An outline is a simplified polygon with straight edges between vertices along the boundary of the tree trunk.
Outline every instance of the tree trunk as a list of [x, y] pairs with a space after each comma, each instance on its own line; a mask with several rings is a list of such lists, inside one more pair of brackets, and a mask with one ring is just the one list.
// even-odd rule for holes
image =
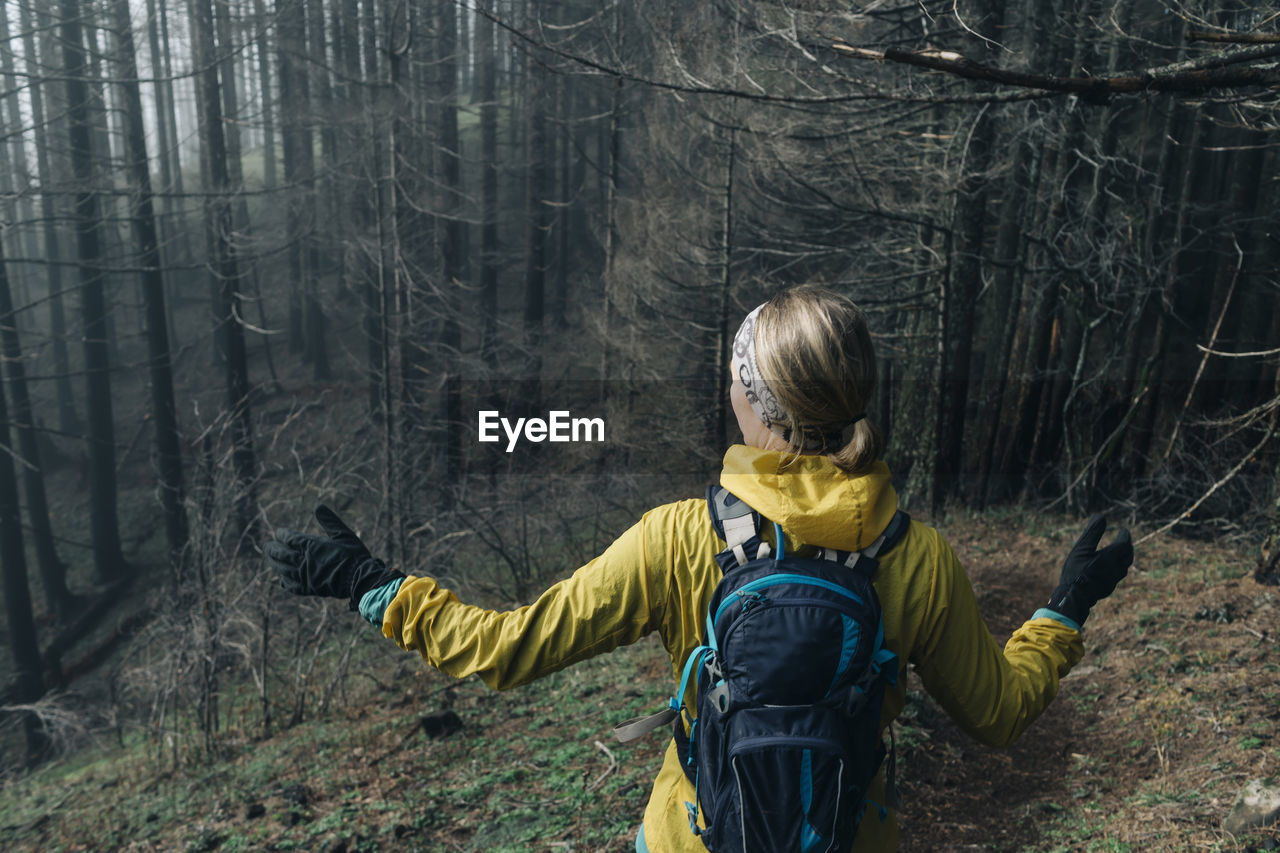
[[1146, 385], [1150, 390], [1134, 419], [1132, 449], [1128, 455], [1133, 459], [1140, 476], [1149, 476], [1163, 464], [1161, 455], [1153, 452], [1158, 417], [1169, 390], [1165, 378], [1169, 358], [1166, 348], [1176, 287], [1180, 277], [1184, 241], [1195, 183], [1195, 156], [1200, 144], [1205, 122], [1198, 108], [1193, 108], [1187, 140], [1184, 146], [1178, 197], [1171, 228], [1161, 241], [1160, 250], [1168, 259], [1160, 294], [1160, 303], [1145, 369]]
[[305, 166], [313, 157], [310, 129], [305, 122], [309, 88], [305, 66], [305, 24], [303, 0], [276, 0], [278, 43], [281, 131], [283, 144], [284, 178], [288, 187], [286, 229], [291, 242], [288, 250], [290, 275], [289, 288], [288, 329], [289, 349], [294, 352], [305, 352], [304, 293], [309, 294], [312, 287], [306, 283], [313, 271], [306, 269], [304, 195], [304, 188], [311, 174]]
[[440, 171], [438, 179], [443, 197], [441, 226], [437, 226], [437, 233], [443, 233], [443, 321], [441, 333], [441, 361], [447, 373], [444, 385], [443, 413], [446, 432], [445, 488], [440, 492], [444, 508], [451, 508], [454, 489], [461, 481], [463, 473], [463, 440], [467, 427], [462, 423], [460, 299], [469, 277], [466, 253], [466, 225], [461, 216], [462, 197], [461, 156], [457, 117], [458, 111], [457, 66], [458, 44], [456, 6], [449, 1], [437, 5], [437, 30], [439, 89], [439, 145]]
[[479, 84], [482, 183], [481, 194], [480, 301], [481, 328], [480, 357], [489, 368], [497, 365], [498, 280], [499, 220], [497, 125], [496, 59], [494, 53], [494, 24], [488, 16], [492, 12], [493, 0], [481, 0], [480, 11], [476, 21], [477, 69]]
[[385, 144], [378, 134], [382, 125], [378, 110], [384, 108], [376, 101], [382, 86], [379, 74], [374, 4], [368, 0], [364, 4], [362, 21], [355, 0], [346, 0], [349, 33], [362, 37], [364, 60], [361, 66], [361, 52], [357, 43], [347, 54], [349, 76], [352, 80], [363, 79], [363, 86], [359, 87], [362, 113], [366, 116], [366, 123], [353, 131], [355, 144], [361, 146], [363, 173], [351, 187], [356, 195], [351, 201], [362, 225], [361, 236], [372, 241], [358, 256], [363, 275], [364, 319], [370, 414], [382, 418], [383, 388], [387, 378], [384, 372], [385, 333], [381, 300], [381, 212], [379, 197], [382, 191], [378, 152]]
[[555, 281], [551, 311], [554, 328], [563, 329], [566, 325], [566, 319], [570, 245], [569, 238], [569, 226], [572, 208], [571, 167], [572, 123], [570, 118], [569, 75], [557, 75], [556, 82], [556, 204], [553, 231], [556, 243], [555, 260]]
[[[304, 281], [305, 293], [306, 353], [313, 366], [313, 378], [317, 381], [327, 381], [332, 378], [326, 335], [327, 323], [320, 294], [320, 278], [322, 270], [328, 268], [322, 262], [322, 248], [331, 245], [326, 233], [328, 221], [323, 200], [329, 197], [327, 192], [322, 192], [315, 174], [315, 157], [308, 128], [306, 150], [302, 152], [307, 209], [310, 213], [310, 227], [305, 238], [308, 273]], [[307, 17], [309, 32], [307, 45], [310, 61], [301, 73], [309, 83], [304, 104], [309, 113], [328, 116], [331, 108], [330, 99], [329, 68], [325, 50], [326, 39], [323, 9], [320, 0], [308, 0]], [[326, 121], [320, 127], [322, 156], [327, 163], [336, 163], [335, 136], [331, 123]], [[325, 177], [324, 184], [330, 187], [331, 181]]]
[[[396, 410], [396, 401], [403, 398], [403, 390], [398, 396], [394, 384], [404, 373], [404, 365], [396, 362], [402, 354], [403, 327], [406, 321], [403, 300], [404, 293], [401, 208], [403, 204], [399, 183], [400, 150], [405, 133], [404, 70], [409, 44], [409, 9], [403, 4], [394, 4], [387, 11], [392, 24], [385, 31], [389, 37], [386, 45], [388, 82], [382, 107], [386, 112], [378, 112], [387, 142], [385, 146], [375, 143], [373, 150], [376, 156], [375, 173], [378, 177], [378, 238], [380, 319], [383, 347], [381, 358], [382, 373], [384, 445], [383, 468], [384, 503], [388, 521], [387, 549], [390, 561], [403, 552], [406, 540], [406, 482], [410, 479], [405, 472], [401, 449], [403, 411]], [[366, 27], [372, 43], [372, 22]]]
[[[169, 134], [169, 125], [167, 117], [172, 110], [166, 101], [170, 88], [158, 79], [153, 87], [159, 163], [162, 193], [169, 193], [174, 185], [174, 178], [169, 150], [174, 143]], [[146, 0], [148, 46], [153, 77], [161, 78], [163, 64], [159, 33], [159, 23], [155, 0]], [[167, 236], [172, 227], [171, 216], [174, 206], [173, 201], [162, 195], [157, 226], [158, 237], [161, 245], [168, 245]], [[172, 261], [172, 248], [169, 252]]]
[[[606, 144], [601, 147], [607, 151], [607, 172], [601, 169], [600, 174], [605, 183], [602, 194], [605, 202], [603, 296], [601, 311], [602, 324], [600, 366], [601, 400], [607, 399], [612, 353], [612, 331], [617, 325], [615, 316], [616, 308], [612, 293], [615, 286], [614, 275], [618, 239], [617, 222], [619, 167], [622, 128], [621, 123], [623, 77], [618, 77], [611, 86], [609, 119]], [[613, 39], [618, 51], [622, 51], [621, 11], [615, 7], [612, 20]]]
[[547, 179], [546, 124], [545, 99], [546, 75], [538, 63], [532, 62], [527, 65], [527, 109], [526, 234], [525, 294], [523, 318], [523, 344], [530, 383], [526, 400], [532, 412], [541, 407], [541, 395], [538, 383], [541, 374], [543, 329], [545, 308], [546, 254], [547, 233], [550, 227], [550, 210]]
[[231, 242], [232, 226], [229, 179], [214, 38], [211, 0], [192, 0], [193, 54], [197, 70], [196, 87], [203, 158], [210, 183], [206, 197], [206, 224], [212, 275], [217, 282], [218, 302], [215, 321], [223, 331], [222, 340], [233, 463], [237, 481], [237, 490], [234, 499], [241, 543], [255, 539], [254, 479], [256, 475], [250, 414], [249, 385], [239, 289], [240, 277], [235, 249]]
[[259, 76], [263, 166], [263, 187], [269, 191], [277, 186], [276, 161], [276, 141], [275, 124], [277, 103], [273, 97], [270, 55], [267, 37], [269, 22], [262, 0], [254, 0], [254, 7], [258, 25], [257, 34], [257, 64]]
[[0, 327], [6, 371], [13, 403], [12, 423], [16, 429], [28, 510], [39, 570], [49, 611], [60, 620], [66, 619], [74, 608], [75, 599], [66, 584], [66, 567], [59, 558], [55, 547], [46, 494], [41, 456], [27, 383], [18, 329], [13, 321], [14, 311], [6, 268], [0, 257]]
[[[59, 430], [68, 435], [79, 434], [83, 428], [75, 410], [64, 305], [62, 296], [63, 284], [61, 263], [63, 259], [58, 232], [59, 210], [52, 188], [57, 182], [50, 152], [49, 133], [46, 122], [46, 113], [55, 113], [53, 109], [46, 111], [45, 96], [53, 87], [61, 88], [59, 84], [42, 79], [42, 59], [37, 52], [34, 34], [37, 25], [46, 35], [40, 46], [44, 64], [51, 64], [52, 20], [48, 10], [40, 10], [33, 25], [32, 0], [23, 0], [19, 7], [19, 25], [22, 32], [26, 71], [31, 81], [29, 89], [36, 143], [37, 166], [40, 184], [40, 200], [44, 254], [49, 262], [47, 272], [55, 377], [54, 381], [57, 404]], [[50, 97], [60, 103], [62, 98]]]
[[714, 448], [723, 447], [727, 441], [730, 427], [729, 412], [729, 392], [730, 372], [729, 352], [731, 347], [729, 314], [731, 301], [734, 224], [734, 200], [737, 153], [736, 110], [732, 109], [727, 132], [728, 140], [725, 158], [725, 176], [719, 240], [720, 246], [720, 278], [717, 304], [715, 352], [711, 361], [714, 372], [710, 386], [713, 391], [714, 417], [711, 422], [713, 432], [707, 443]]
[[[14, 659], [18, 702], [33, 703], [43, 694], [42, 667], [29, 590], [17, 487], [8, 432], [0, 429], [0, 569], [3, 573], [3, 584], [9, 636], [8, 641]], [[23, 717], [27, 751], [26, 764], [34, 764], [47, 744], [39, 721], [34, 714], [26, 713]], [[7, 404], [4, 394], [0, 392], [0, 422], [8, 422]], [[0, 257], [0, 277], [5, 276], [4, 261]]]
[[[160, 27], [161, 67], [162, 82], [157, 88], [164, 88], [165, 120], [169, 126], [168, 132], [172, 145], [162, 154], [171, 158], [170, 170], [173, 178], [173, 184], [168, 189], [179, 197], [185, 196], [184, 181], [182, 167], [180, 138], [178, 131], [178, 109], [174, 95], [171, 44], [168, 22], [167, 2], [160, 0], [158, 5]], [[181, 234], [185, 258], [191, 258], [192, 250], [184, 226], [176, 229]]]
[[947, 313], [943, 383], [937, 398], [940, 414], [936, 450], [933, 505], [935, 515], [940, 514], [942, 504], [956, 493], [964, 467], [964, 428], [969, 399], [974, 333], [975, 302], [982, 283], [982, 260], [985, 236], [988, 177], [994, 133], [994, 119], [989, 108], [978, 113], [969, 136], [970, 142], [964, 159], [967, 173], [961, 177], [952, 216], [953, 256], [950, 265], [952, 273], [944, 309]]
[[107, 583], [124, 578], [129, 569], [122, 552], [118, 526], [113, 406], [102, 267], [105, 263], [100, 226], [101, 215], [93, 156], [89, 88], [82, 36], [80, 0], [61, 0], [61, 39], [67, 83], [69, 146], [76, 183], [75, 206], [80, 269], [88, 424], [87, 445], [90, 477], [90, 515], [96, 583]]
[[993, 305], [984, 338], [993, 348], [988, 356], [985, 380], [988, 401], [981, 415], [978, 436], [983, 445], [978, 462], [979, 474], [975, 497], [981, 507], [992, 497], [992, 474], [1000, 481], [996, 492], [1002, 496], [1008, 496], [1010, 472], [1002, 468], [993, 469], [1001, 430], [1001, 414], [1007, 405], [1013, 405], [1008, 378], [1008, 366], [1021, 358], [1026, 345], [1026, 327], [1018, 322], [1024, 284], [1025, 243], [1022, 224], [1024, 205], [1037, 184], [1041, 159], [1039, 146], [1024, 142], [1018, 145], [1004, 191], [994, 253]]
[[117, 30], [120, 41], [120, 62], [125, 118], [127, 124], [126, 143], [128, 171], [134, 186], [130, 214], [142, 269], [142, 286], [145, 306], [152, 408], [161, 498], [171, 565], [179, 565], [188, 537], [180, 437], [173, 386], [164, 283], [152, 193], [142, 105], [130, 18], [129, 0], [114, 0]]
[[[4, 99], [7, 115], [0, 117], [0, 123], [13, 129], [9, 140], [12, 146], [15, 189], [18, 193], [16, 209], [17, 218], [9, 221], [25, 225], [18, 232], [15, 228], [16, 243], [26, 257], [33, 259], [39, 257], [34, 226], [30, 226], [35, 220], [30, 190], [32, 183], [32, 176], [28, 162], [23, 130], [24, 124], [20, 108], [12, 39], [7, 15], [0, 15], [0, 43], [7, 46], [0, 54], [0, 67], [3, 71], [7, 94]], [[23, 304], [27, 302], [24, 283], [30, 275], [14, 276], [13, 285]]]

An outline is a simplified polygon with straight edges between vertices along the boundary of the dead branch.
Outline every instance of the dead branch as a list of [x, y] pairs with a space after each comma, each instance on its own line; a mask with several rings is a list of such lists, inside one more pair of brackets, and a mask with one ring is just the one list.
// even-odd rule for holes
[[1233, 235], [1233, 242], [1237, 255], [1237, 260], [1221, 310], [1212, 331], [1208, 346], [1201, 360], [1188, 392], [1187, 396], [1176, 420], [1162, 459], [1162, 464], [1167, 463], [1174, 448], [1179, 431], [1192, 403], [1211, 351], [1217, 343], [1218, 335], [1232, 298], [1241, 268], [1244, 262], [1244, 253]]
[[1261, 441], [1232, 468], [1226, 475], [1215, 483], [1198, 499], [1188, 508], [1159, 529], [1144, 536], [1135, 542], [1135, 546], [1140, 545], [1152, 538], [1169, 530], [1187, 518], [1218, 490], [1236, 476], [1263, 448], [1270, 440], [1275, 433], [1277, 423], [1273, 420]]
[[617, 761], [615, 755], [605, 744], [598, 740], [594, 740], [594, 745], [606, 755], [610, 763], [608, 767], [597, 777], [591, 783], [586, 789], [589, 793], [597, 790], [612, 773], [616, 771], [617, 767]]
[[1192, 41], [1243, 44], [1269, 44], [1280, 43], [1280, 33], [1233, 33], [1192, 30], [1187, 32], [1187, 40]]
[[841, 42], [834, 42], [832, 48], [852, 58], [893, 62], [927, 68], [970, 79], [1063, 94], [1075, 94], [1087, 100], [1105, 101], [1112, 95], [1147, 91], [1168, 92], [1198, 92], [1212, 89], [1275, 85], [1280, 83], [1280, 69], [1249, 66], [1241, 68], [1236, 66], [1270, 58], [1280, 54], [1280, 44], [1266, 44], [1221, 52], [1181, 62], [1125, 74], [1082, 77], [1064, 77], [997, 68], [972, 61], [955, 51], [932, 49], [913, 51], [891, 48], [879, 50], [855, 47]]
[[1197, 349], [1208, 354], [1223, 357], [1235, 358], [1266, 357], [1280, 355], [1280, 348], [1258, 351], [1238, 353], [1219, 351], [1203, 345], [1197, 344]]

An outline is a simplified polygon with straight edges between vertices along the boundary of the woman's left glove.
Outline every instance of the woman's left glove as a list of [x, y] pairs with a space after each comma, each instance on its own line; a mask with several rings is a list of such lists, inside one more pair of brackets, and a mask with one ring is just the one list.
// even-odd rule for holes
[[406, 576], [374, 557], [351, 529], [330, 509], [322, 505], [316, 508], [315, 517], [328, 536], [315, 536], [279, 527], [263, 549], [269, 563], [279, 576], [282, 588], [296, 594], [323, 596], [348, 599], [350, 610], [356, 610], [365, 593]]
[[1129, 531], [1122, 527], [1111, 544], [1099, 550], [1098, 546], [1106, 527], [1106, 518], [1096, 514], [1089, 520], [1083, 533], [1073, 547], [1065, 561], [1061, 572], [1059, 584], [1047, 605], [1047, 609], [1063, 615], [1082, 626], [1094, 605], [1111, 594], [1117, 585], [1126, 575], [1133, 562], [1134, 554]]

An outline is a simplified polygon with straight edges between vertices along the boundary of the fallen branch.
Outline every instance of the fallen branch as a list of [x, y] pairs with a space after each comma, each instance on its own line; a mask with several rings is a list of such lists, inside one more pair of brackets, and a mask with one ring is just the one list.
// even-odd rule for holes
[[145, 609], [122, 620], [107, 638], [73, 662], [60, 666], [60, 670], [55, 675], [59, 684], [65, 685], [96, 668], [107, 659], [117, 646], [135, 636], [153, 618], [153, 610]]
[[911, 51], [895, 48], [876, 50], [835, 42], [831, 47], [851, 58], [908, 64], [971, 79], [1062, 94], [1075, 94], [1087, 100], [1104, 102], [1113, 95], [1149, 91], [1163, 92], [1186, 91], [1192, 92], [1212, 89], [1275, 85], [1280, 83], [1280, 70], [1272, 68], [1234, 66], [1266, 59], [1280, 54], [1280, 44], [1267, 44], [1222, 52], [1191, 60], [1147, 69], [1134, 73], [1084, 77], [1064, 77], [1003, 69], [975, 62], [954, 51], [933, 49]]
[[72, 794], [68, 793], [50, 807], [46, 808], [41, 814], [23, 823], [0, 826], [0, 832], [12, 833], [15, 837], [38, 827], [59, 811], [65, 802], [70, 798]]
[[613, 774], [617, 768], [617, 761], [615, 755], [605, 744], [598, 740], [594, 740], [594, 745], [599, 749], [605, 753], [609, 760], [610, 764], [587, 788], [587, 792], [593, 792], [599, 788], [609, 776]]
[[[122, 597], [133, 579], [127, 578], [117, 582], [89, 600], [73, 621], [57, 634], [49, 643], [42, 653], [42, 659], [55, 685], [63, 685], [72, 678], [92, 668], [100, 659], [95, 657], [92, 651], [68, 671], [64, 671], [61, 661], [63, 656], [78, 643], [90, 635], [91, 631]], [[118, 630], [104, 642], [111, 645], [119, 641]], [[128, 630], [136, 630], [139, 625], [128, 625]], [[150, 615], [148, 610], [144, 619]]]

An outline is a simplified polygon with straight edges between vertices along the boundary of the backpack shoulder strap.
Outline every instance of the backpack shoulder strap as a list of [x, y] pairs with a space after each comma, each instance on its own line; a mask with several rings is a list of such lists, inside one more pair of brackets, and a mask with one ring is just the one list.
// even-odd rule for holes
[[763, 521], [762, 516], [743, 501], [720, 485], [714, 484], [707, 488], [706, 498], [709, 514], [714, 528], [718, 536], [725, 541], [727, 546], [717, 557], [723, 568], [728, 568], [725, 558], [730, 558], [737, 565], [743, 565], [752, 559], [768, 555], [768, 546], [759, 539], [759, 532]]
[[[904, 510], [896, 510], [894, 516], [881, 534], [869, 545], [860, 551], [846, 552], [823, 548], [821, 552], [822, 558], [839, 562], [850, 568], [858, 568], [869, 576], [873, 575], [877, 567], [877, 556], [892, 549], [903, 537], [909, 528], [910, 517]], [[872, 558], [865, 562], [862, 558]]]
[[910, 515], [899, 508], [895, 513], [890, 522], [882, 533], [863, 553], [868, 556], [876, 556], [881, 553], [891, 550], [903, 537], [909, 528], [910, 522]]

